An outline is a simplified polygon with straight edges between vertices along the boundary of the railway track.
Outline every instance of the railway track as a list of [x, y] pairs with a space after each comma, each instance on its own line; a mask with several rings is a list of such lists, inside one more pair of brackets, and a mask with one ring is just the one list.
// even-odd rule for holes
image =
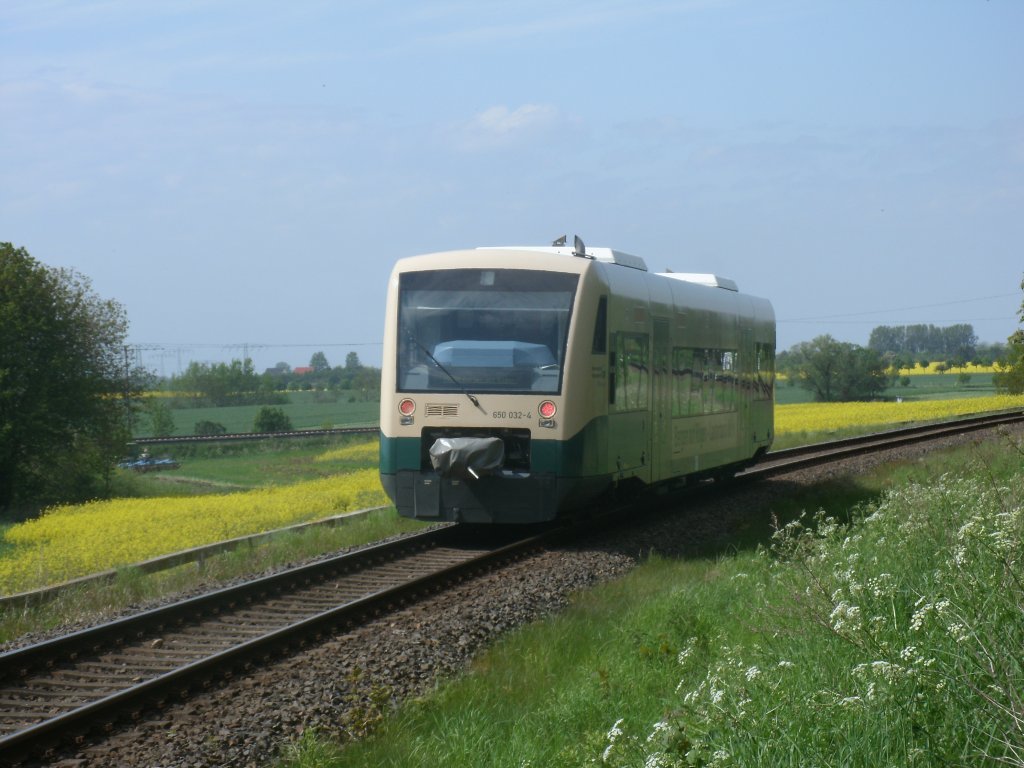
[[[187, 697], [190, 691], [207, 687], [339, 629], [350, 628], [409, 602], [544, 547], [569, 529], [555, 529], [509, 538], [504, 530], [473, 530], [470, 537], [460, 526], [448, 526], [231, 587], [32, 646], [0, 655], [0, 764], [15, 764], [114, 728], [119, 721]], [[772, 453], [760, 465], [741, 474], [738, 480], [747, 481], [864, 453], [1024, 420], [1024, 413], [1015, 412], [875, 435]]]
[[139, 446], [186, 444], [196, 444], [229, 441], [253, 441], [273, 439], [307, 438], [351, 434], [379, 434], [379, 426], [368, 426], [324, 428], [270, 432], [231, 433], [216, 435], [199, 435], [137, 438], [127, 444]]
[[187, 697], [190, 689], [201, 688], [339, 628], [351, 627], [398, 606], [526, 554], [540, 545], [542, 537], [520, 536], [511, 541], [497, 532], [487, 535], [491, 542], [471, 542], [457, 526], [447, 526], [256, 580], [0, 655], [0, 764], [13, 764], [43, 755], [61, 745], [87, 739], [90, 732], [110, 730], [119, 719]]

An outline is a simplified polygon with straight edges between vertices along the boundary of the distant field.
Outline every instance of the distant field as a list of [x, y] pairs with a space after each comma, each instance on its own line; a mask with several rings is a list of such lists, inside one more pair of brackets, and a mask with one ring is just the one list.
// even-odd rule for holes
[[[970, 379], [965, 383], [959, 383], [959, 372], [952, 371], [944, 373], [923, 373], [910, 376], [910, 386], [896, 385], [885, 390], [882, 394], [882, 398], [893, 399], [900, 398], [905, 401], [930, 400], [990, 396], [995, 394], [991, 373], [969, 373]], [[813, 402], [812, 393], [785, 380], [781, 380], [776, 383], [776, 404], [783, 405]]]
[[[350, 393], [340, 392], [336, 400], [332, 400], [323, 393], [303, 392], [288, 393], [290, 403], [279, 406], [290, 419], [293, 427], [297, 429], [370, 425], [378, 424], [379, 417], [379, 402], [375, 400], [349, 402]], [[196, 422], [211, 421], [222, 424], [228, 432], [235, 433], [251, 432], [257, 414], [262, 406], [248, 405], [240, 406], [172, 409], [175, 425], [174, 436], [194, 435]], [[143, 415], [136, 426], [135, 437], [145, 437], [153, 435], [149, 419]]]

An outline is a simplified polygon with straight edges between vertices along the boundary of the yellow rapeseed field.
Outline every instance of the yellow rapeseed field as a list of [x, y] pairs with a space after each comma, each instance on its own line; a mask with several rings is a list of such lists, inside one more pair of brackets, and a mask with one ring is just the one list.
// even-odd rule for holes
[[14, 526], [7, 530], [3, 540], [10, 548], [0, 560], [0, 593], [8, 594], [66, 580], [196, 546], [387, 503], [376, 469], [364, 469], [350, 473], [286, 486], [264, 488], [243, 493], [190, 497], [132, 498], [56, 507], [37, 518]]
[[369, 442], [359, 443], [328, 451], [315, 457], [314, 461], [318, 462], [341, 461], [366, 462], [376, 463], [379, 458], [379, 440], [374, 440]]
[[908, 376], [943, 373], [957, 375], [961, 373], [974, 374], [984, 374], [997, 372], [1001, 369], [997, 366], [991, 366], [977, 365], [973, 363], [968, 363], [963, 366], [959, 366], [948, 368], [944, 368], [945, 362], [931, 362], [928, 366], [924, 367], [917, 365], [910, 368], [901, 368], [898, 372], [899, 376], [910, 375]]
[[1024, 407], [1024, 396], [999, 395], [987, 397], [906, 402], [859, 402], [790, 404], [777, 406], [775, 412], [775, 427], [777, 435], [817, 432], [829, 433], [848, 428], [874, 427], [885, 428], [908, 422], [939, 420], [946, 418], [990, 411]]

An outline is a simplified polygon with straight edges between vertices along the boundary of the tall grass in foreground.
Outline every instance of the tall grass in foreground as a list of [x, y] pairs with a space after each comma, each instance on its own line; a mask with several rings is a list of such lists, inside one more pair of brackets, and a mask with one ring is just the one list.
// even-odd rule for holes
[[[320, 749], [316, 753], [324, 765], [513, 766], [875, 766], [1024, 765], [1024, 472], [1020, 445], [951, 472], [919, 474], [853, 511], [849, 526], [821, 513], [782, 524], [769, 545], [720, 560], [669, 561], [655, 557], [627, 578], [580, 596], [566, 616], [536, 624], [505, 639], [478, 661], [470, 675], [402, 708], [366, 742], [350, 744], [337, 759]], [[290, 754], [288, 765], [303, 766], [303, 754], [322, 742], [309, 737]]]

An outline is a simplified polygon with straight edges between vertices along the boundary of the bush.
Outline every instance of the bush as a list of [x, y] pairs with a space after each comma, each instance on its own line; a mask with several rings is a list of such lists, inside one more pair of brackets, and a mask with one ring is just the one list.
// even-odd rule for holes
[[272, 432], [289, 431], [293, 429], [290, 419], [281, 408], [265, 406], [261, 408], [256, 417], [253, 428], [255, 432]]
[[227, 433], [227, 428], [221, 423], [209, 420], [203, 420], [195, 423], [194, 430], [194, 435], [221, 435]]

